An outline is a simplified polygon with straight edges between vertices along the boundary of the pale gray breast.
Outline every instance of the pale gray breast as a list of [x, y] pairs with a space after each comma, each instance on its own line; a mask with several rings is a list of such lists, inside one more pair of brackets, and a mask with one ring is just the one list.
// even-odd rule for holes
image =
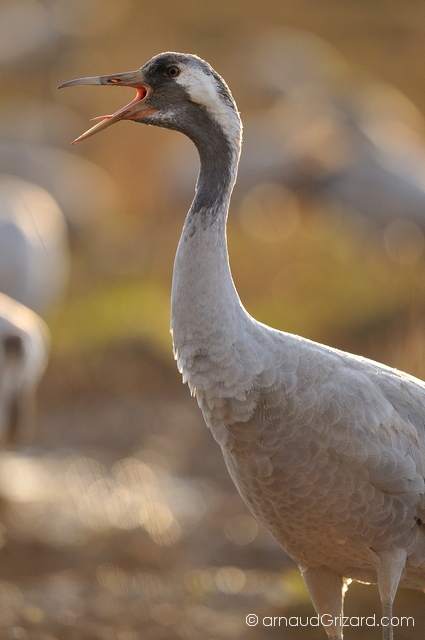
[[[256, 514], [271, 530], [285, 548], [314, 547], [317, 555], [317, 538], [324, 535], [344, 539], [355, 534], [363, 545], [386, 547], [409, 536], [422, 505], [424, 486], [422, 454], [417, 428], [408, 416], [420, 421], [420, 408], [425, 402], [424, 389], [409, 378], [401, 377], [379, 365], [285, 335], [285, 351], [275, 349], [272, 365], [260, 373], [245, 399], [222, 398], [219, 413], [201, 404], [207, 422], [224, 450], [226, 464], [242, 496]], [[243, 406], [252, 408], [249, 419], [240, 420]], [[413, 410], [415, 398], [420, 400]]]

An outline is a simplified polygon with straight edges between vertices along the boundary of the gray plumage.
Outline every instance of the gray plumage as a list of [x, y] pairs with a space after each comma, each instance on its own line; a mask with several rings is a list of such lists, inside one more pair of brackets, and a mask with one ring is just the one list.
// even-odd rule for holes
[[40, 314], [56, 305], [63, 296], [67, 285], [69, 266], [67, 230], [63, 214], [59, 206], [50, 194], [40, 186], [6, 174], [0, 174], [0, 291]]
[[[241, 122], [229, 90], [209, 65], [195, 56], [170, 53], [158, 55], [137, 72], [75, 80], [65, 84], [120, 84], [134, 86], [139, 93], [133, 102], [102, 121], [77, 140], [83, 139], [123, 118], [181, 131], [195, 142], [200, 156], [200, 170], [195, 198], [187, 216], [176, 255], [173, 279], [171, 324], [175, 355], [179, 369], [198, 402], [212, 434], [221, 447], [228, 470], [246, 504], [298, 564], [318, 614], [330, 614], [335, 621], [325, 628], [330, 640], [342, 640], [341, 616], [344, 592], [350, 579], [378, 583], [384, 615], [391, 617], [392, 604], [398, 585], [423, 589], [425, 585], [425, 493], [425, 385], [421, 381], [383, 365], [269, 328], [253, 319], [242, 306], [232, 280], [226, 244], [226, 220], [241, 148]], [[383, 640], [392, 639], [392, 627], [383, 627]]]

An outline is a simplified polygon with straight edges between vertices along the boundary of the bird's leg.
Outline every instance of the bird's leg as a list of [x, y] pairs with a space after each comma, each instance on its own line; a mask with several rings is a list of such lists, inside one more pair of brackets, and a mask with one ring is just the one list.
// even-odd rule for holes
[[343, 602], [345, 593], [347, 586], [347, 582], [342, 576], [331, 570], [325, 567], [317, 569], [310, 568], [301, 570], [304, 581], [314, 606], [322, 624], [328, 636], [329, 640], [343, 640]]
[[375, 564], [377, 575], [379, 593], [382, 607], [382, 614], [381, 625], [383, 628], [383, 640], [393, 640], [393, 627], [391, 623], [393, 603], [406, 561], [406, 551], [402, 549], [396, 549], [394, 550], [377, 553], [378, 560]]
[[31, 387], [26, 387], [17, 391], [14, 397], [10, 400], [8, 427], [6, 437], [6, 444], [27, 444], [31, 443], [35, 429], [36, 413], [35, 389]]

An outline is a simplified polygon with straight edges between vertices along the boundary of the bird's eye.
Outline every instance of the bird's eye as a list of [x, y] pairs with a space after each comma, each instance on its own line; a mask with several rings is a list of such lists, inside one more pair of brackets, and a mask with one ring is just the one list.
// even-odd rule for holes
[[177, 77], [180, 73], [180, 71], [179, 67], [173, 65], [173, 66], [168, 67], [166, 71], [166, 75], [173, 78]]

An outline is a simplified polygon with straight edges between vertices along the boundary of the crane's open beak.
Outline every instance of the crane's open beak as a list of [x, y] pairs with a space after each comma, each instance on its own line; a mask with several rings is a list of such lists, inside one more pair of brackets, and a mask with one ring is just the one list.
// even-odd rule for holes
[[108, 85], [134, 87], [137, 91], [136, 96], [132, 101], [111, 115], [99, 116], [92, 119], [100, 121], [73, 141], [72, 145], [87, 138], [121, 120], [140, 120], [156, 111], [145, 104], [148, 97], [152, 92], [152, 88], [143, 81], [143, 73], [139, 70], [137, 71], [105, 76], [97, 76], [80, 78], [63, 83], [57, 88], [80, 85]]

